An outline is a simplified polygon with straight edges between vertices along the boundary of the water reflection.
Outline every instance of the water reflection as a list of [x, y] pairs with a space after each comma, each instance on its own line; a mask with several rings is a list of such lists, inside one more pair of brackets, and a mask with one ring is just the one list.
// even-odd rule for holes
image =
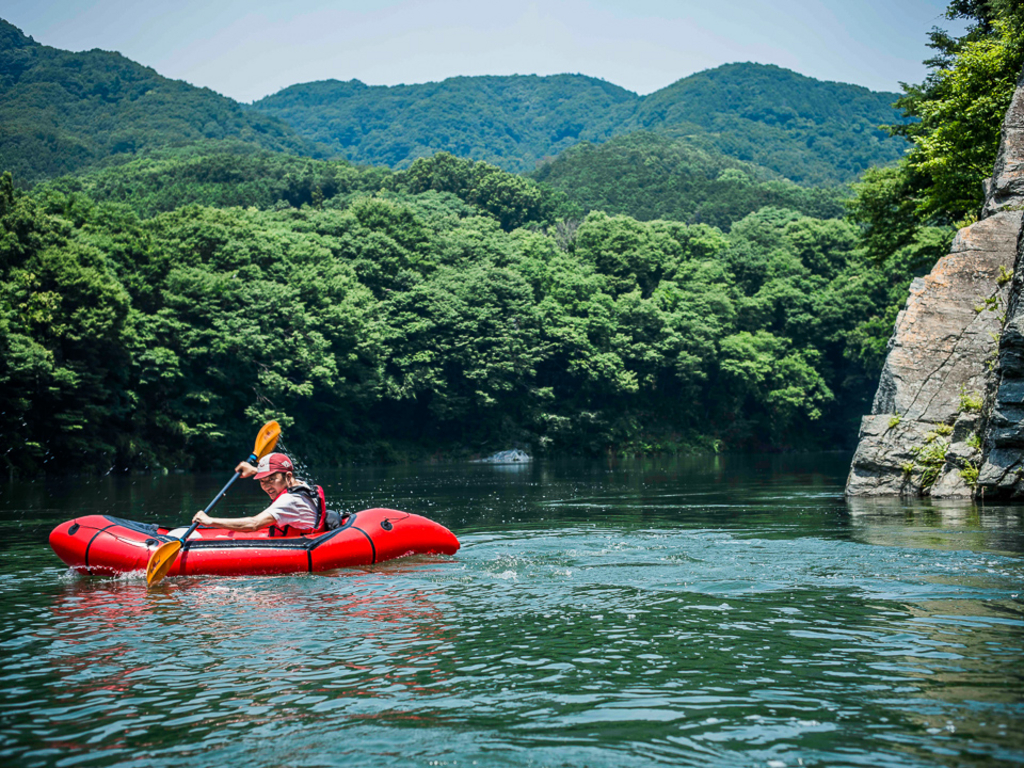
[[443, 596], [430, 580], [437, 564], [421, 561], [388, 568], [346, 571], [316, 578], [167, 580], [157, 589], [146, 592], [140, 579], [72, 579], [53, 593], [47, 616], [32, 620], [39, 629], [13, 649], [9, 625], [4, 627], [6, 657], [2, 677], [7, 696], [3, 717], [7, 735], [0, 742], [37, 745], [23, 756], [42, 755], [49, 750], [102, 754], [112, 759], [124, 751], [173, 743], [174, 733], [200, 741], [226, 728], [276, 726], [290, 722], [300, 729], [339, 709], [348, 718], [402, 717], [428, 718], [424, 711], [403, 707], [399, 701], [433, 696], [449, 686], [442, 658], [451, 657], [455, 633], [442, 612]]
[[858, 540], [874, 545], [916, 547], [951, 550], [964, 549], [976, 552], [989, 551], [1012, 555], [1020, 554], [1021, 532], [1024, 528], [1024, 506], [1008, 504], [981, 504], [966, 500], [882, 499], [850, 498], [846, 502], [851, 515], [851, 531]]

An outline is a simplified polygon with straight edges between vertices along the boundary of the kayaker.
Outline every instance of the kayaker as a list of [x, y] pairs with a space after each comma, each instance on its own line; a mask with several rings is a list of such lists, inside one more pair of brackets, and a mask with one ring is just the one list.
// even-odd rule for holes
[[201, 511], [196, 513], [192, 520], [204, 526], [245, 532], [254, 531], [273, 526], [272, 535], [286, 535], [324, 529], [326, 514], [322, 489], [318, 486], [314, 489], [294, 476], [292, 462], [284, 453], [270, 453], [259, 461], [258, 467], [243, 461], [234, 468], [242, 478], [254, 477], [272, 500], [269, 507], [255, 516], [236, 518], [214, 518]]

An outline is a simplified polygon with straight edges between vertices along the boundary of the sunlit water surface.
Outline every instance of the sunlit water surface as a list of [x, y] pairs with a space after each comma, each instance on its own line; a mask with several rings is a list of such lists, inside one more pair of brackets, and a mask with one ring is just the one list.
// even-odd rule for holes
[[[115, 580], [73, 576], [52, 554], [45, 538], [54, 524], [79, 514], [104, 513], [152, 522], [185, 523], [224, 483], [218, 474], [5, 483], [0, 490], [0, 594], [0, 764], [7, 766], [359, 765], [542, 766], [983, 766], [1024, 764], [1024, 506], [889, 502], [849, 504], [841, 497], [848, 456], [820, 455], [496, 467], [475, 465], [351, 470], [317, 475], [338, 508], [393, 507], [428, 515], [454, 530], [464, 548], [454, 557], [421, 557], [318, 575], [168, 579], [148, 592], [140, 574]], [[224, 503], [221, 514], [244, 514], [261, 508], [256, 484], [242, 484]]]

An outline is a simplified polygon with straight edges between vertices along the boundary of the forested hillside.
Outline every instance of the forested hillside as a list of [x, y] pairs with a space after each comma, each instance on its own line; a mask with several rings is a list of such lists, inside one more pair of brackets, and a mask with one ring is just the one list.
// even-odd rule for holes
[[842, 83], [818, 81], [774, 65], [729, 64], [689, 76], [640, 100], [628, 129], [654, 130], [673, 134], [703, 137], [726, 156], [762, 165], [797, 183], [820, 185], [851, 181], [870, 166], [890, 164], [902, 156], [907, 145], [886, 135], [878, 126], [904, 122], [892, 105], [899, 94], [873, 92], [866, 88]]
[[755, 164], [803, 185], [847, 184], [869, 166], [891, 163], [901, 155], [906, 142], [879, 131], [877, 126], [901, 121], [890, 104], [897, 96], [839, 83], [823, 83], [777, 67], [749, 64], [728, 65], [693, 75], [644, 98], [603, 80], [579, 75], [458, 77], [435, 83], [389, 87], [330, 81], [294, 85], [247, 108], [213, 92], [168, 79], [115, 53], [95, 50], [77, 54], [41, 45], [0, 19], [0, 166], [13, 170], [20, 185], [174, 146], [224, 140], [307, 156], [339, 156], [354, 163], [406, 168], [416, 159], [443, 151], [517, 172], [529, 171], [581, 142], [599, 143], [639, 130], [690, 140], [691, 146]]
[[843, 199], [849, 195], [849, 191], [838, 187], [811, 188], [799, 186], [762, 167], [732, 159], [711, 148], [703, 149], [694, 146], [692, 141], [648, 132], [635, 132], [600, 144], [582, 143], [565, 151], [555, 160], [542, 166], [531, 177], [549, 187], [560, 191], [584, 210], [598, 210], [631, 216], [640, 220], [666, 219], [691, 223], [705, 223], [724, 228], [765, 206], [785, 207], [818, 218], [836, 218], [844, 215]]
[[565, 195], [479, 161], [464, 160], [445, 153], [415, 161], [410, 169], [396, 172], [384, 167], [355, 167], [344, 161], [319, 161], [260, 150], [249, 145], [216, 142], [156, 151], [120, 166], [54, 180], [38, 187], [37, 193], [85, 194], [94, 202], [121, 202], [144, 218], [193, 204], [217, 207], [238, 206], [277, 210], [307, 206], [339, 205], [347, 194], [385, 192], [420, 194], [426, 192], [446, 193], [495, 218], [506, 232], [523, 225], [537, 226], [582, 217], [583, 209], [569, 201]]
[[580, 141], [599, 142], [640, 129], [699, 139], [728, 156], [756, 163], [801, 184], [839, 184], [850, 182], [869, 166], [888, 164], [900, 157], [907, 144], [884, 133], [877, 126], [902, 122], [892, 104], [898, 93], [875, 93], [858, 86], [817, 81], [775, 66], [735, 63], [693, 75], [644, 98], [603, 81], [577, 75], [452, 78], [443, 82], [389, 87], [330, 81], [295, 85], [255, 103], [252, 108], [287, 120], [304, 136], [333, 147], [354, 162], [404, 167], [417, 158], [444, 150], [466, 158], [484, 160], [511, 171], [528, 171]]
[[45, 182], [45, 188], [68, 193], [84, 193], [93, 201], [123, 203], [141, 216], [147, 217], [191, 204], [218, 207], [240, 206], [261, 208], [290, 207], [317, 204], [340, 193], [379, 190], [395, 173], [387, 168], [357, 169], [345, 161], [316, 161], [309, 158], [264, 150], [251, 144], [237, 142], [215, 141], [153, 150], [138, 158], [111, 167]]
[[603, 141], [618, 132], [635, 109], [636, 94], [598, 79], [579, 75], [531, 76], [456, 77], [441, 82], [394, 86], [369, 86], [357, 81], [325, 81], [295, 85], [254, 103], [253, 109], [285, 120], [304, 136], [325, 144], [355, 163], [405, 168], [416, 159], [444, 151], [467, 159], [482, 160], [511, 171], [531, 171], [542, 158], [551, 157], [582, 140]]
[[[937, 71], [900, 101], [911, 121], [892, 141], [912, 144], [896, 166], [869, 170], [856, 186], [848, 220], [835, 218], [835, 193], [799, 187], [779, 178], [780, 171], [724, 157], [711, 137], [650, 130], [578, 147], [530, 179], [470, 157], [438, 153], [395, 170], [285, 154], [291, 134], [264, 132], [228, 99], [170, 82], [111, 53], [66, 54], [41, 47], [4, 25], [2, 108], [32, 119], [0, 123], [5, 170], [31, 167], [36, 152], [52, 168], [121, 161], [34, 185], [9, 174], [0, 175], [0, 422], [6, 468], [21, 472], [215, 466], [251, 437], [253, 425], [273, 416], [299, 435], [310, 463], [463, 455], [521, 444], [540, 452], [579, 453], [850, 447], [871, 395], [896, 312], [906, 299], [908, 283], [944, 254], [957, 219], [976, 214], [978, 187], [995, 154], [1000, 119], [1024, 60], [1024, 30], [1017, 0], [951, 9], [973, 23], [961, 40], [935, 35]], [[782, 90], [775, 116], [751, 114], [749, 124], [787, 123], [774, 137], [834, 137], [827, 98], [780, 113], [790, 91]], [[191, 135], [203, 115], [244, 137]], [[138, 156], [114, 139], [123, 123], [145, 139]], [[622, 89], [587, 80], [590, 97], [618, 102]], [[854, 122], [868, 105], [838, 116]], [[710, 92], [723, 84], [706, 72]]]
[[0, 18], [0, 167], [14, 172], [19, 183], [26, 184], [150, 149], [207, 140], [232, 139], [268, 149], [303, 154], [323, 154], [277, 118], [245, 110], [237, 102], [210, 91], [164, 77], [116, 53], [97, 50], [75, 53], [40, 45]]
[[[73, 461], [77, 467], [183, 467], [217, 460], [259, 420], [273, 416], [295, 429], [313, 461], [409, 457], [442, 450], [483, 451], [518, 443], [560, 453], [677, 451], [703, 446], [778, 448], [845, 444], [870, 386], [850, 330], [891, 301], [890, 290], [903, 279], [865, 261], [852, 225], [814, 219], [784, 209], [766, 208], [723, 231], [713, 227], [594, 214], [571, 226], [557, 213], [562, 200], [494, 167], [439, 154], [381, 182], [380, 172], [316, 161], [221, 153], [146, 160], [18, 193], [8, 179], [0, 201], [2, 248], [0, 410], [4, 435], [18, 435], [22, 450], [7, 452], [7, 464], [29, 472]], [[234, 207], [217, 208], [211, 170], [232, 181]], [[314, 181], [321, 192], [297, 209], [288, 200]], [[90, 193], [113, 201], [127, 188], [138, 191], [122, 203], [94, 201]], [[182, 196], [178, 203], [146, 192], [172, 189]], [[277, 177], [281, 185], [268, 195], [258, 180]]]

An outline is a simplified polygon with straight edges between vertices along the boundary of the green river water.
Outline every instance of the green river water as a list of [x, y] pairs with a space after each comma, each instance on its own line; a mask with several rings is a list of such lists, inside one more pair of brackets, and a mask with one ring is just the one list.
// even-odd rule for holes
[[[141, 574], [114, 579], [73, 576], [51, 552], [46, 537], [58, 521], [99, 512], [149, 522], [183, 524], [224, 484], [224, 475], [130, 476], [7, 483], [0, 487], [0, 765], [7, 766], [723, 766], [983, 766], [1024, 764], [1024, 505], [884, 501], [849, 503], [841, 496], [848, 455], [812, 455], [493, 466], [477, 465], [370, 468], [315, 474], [338, 509], [389, 506], [429, 516], [455, 531], [463, 548], [453, 557], [419, 557], [316, 575], [168, 579], [148, 591]], [[233, 489], [218, 513], [245, 514], [261, 509], [261, 494], [250, 480]]]

